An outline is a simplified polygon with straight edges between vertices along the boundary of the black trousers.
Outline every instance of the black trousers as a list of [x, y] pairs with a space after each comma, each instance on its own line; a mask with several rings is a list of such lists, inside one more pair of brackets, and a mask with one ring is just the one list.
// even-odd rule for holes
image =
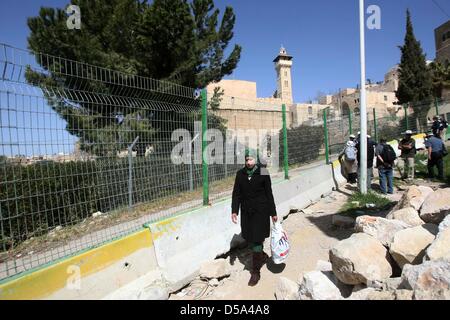
[[444, 179], [443, 166], [443, 157], [441, 153], [435, 152], [437, 153], [433, 152], [431, 154], [431, 161], [429, 158], [427, 166], [428, 170], [429, 178], [434, 178], [434, 166], [437, 166], [438, 172], [438, 178], [440, 179]]

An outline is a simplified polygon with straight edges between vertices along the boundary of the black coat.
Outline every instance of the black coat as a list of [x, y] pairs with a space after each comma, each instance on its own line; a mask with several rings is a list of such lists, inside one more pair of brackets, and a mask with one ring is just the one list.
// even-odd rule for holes
[[272, 192], [270, 176], [266, 168], [258, 168], [249, 180], [245, 167], [237, 172], [234, 185], [232, 197], [232, 213], [239, 213], [239, 207], [241, 212], [241, 221], [242, 237], [249, 242], [263, 242], [270, 234], [270, 216], [277, 216], [275, 204]]

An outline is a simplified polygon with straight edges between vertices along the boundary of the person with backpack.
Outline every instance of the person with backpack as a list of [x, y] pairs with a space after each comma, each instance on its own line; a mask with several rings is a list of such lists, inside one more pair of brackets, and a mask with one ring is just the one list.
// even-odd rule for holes
[[[376, 165], [378, 169], [379, 175], [380, 189], [383, 194], [390, 193], [388, 194], [393, 194], [393, 170], [395, 159], [397, 158], [394, 149], [388, 144], [386, 138], [381, 138], [380, 141], [376, 148]], [[387, 185], [387, 191], [386, 188], [386, 183]]]
[[401, 179], [404, 180], [406, 179], [411, 182], [414, 180], [414, 176], [415, 168], [414, 170], [415, 162], [416, 146], [415, 141], [412, 137], [412, 131], [408, 129], [405, 133], [405, 137], [399, 142], [398, 149], [402, 150], [398, 163], [399, 171], [401, 175]]
[[430, 132], [427, 135], [427, 139], [425, 143], [425, 147], [428, 152], [428, 159], [427, 166], [429, 177], [430, 179], [434, 178], [434, 166], [436, 166], [438, 170], [438, 179], [443, 180], [444, 178], [443, 159], [448, 153], [445, 146], [444, 142], [438, 137]]
[[347, 180], [347, 182], [352, 184], [356, 183], [358, 166], [357, 163], [357, 151], [355, 147], [354, 139], [355, 139], [354, 135], [351, 135], [344, 148], [338, 157], [339, 161], [340, 161], [342, 170], [341, 171], [343, 175]]
[[440, 134], [441, 122], [438, 116], [436, 115], [437, 116], [433, 116], [433, 122], [431, 128], [432, 132], [434, 136], [438, 136]]

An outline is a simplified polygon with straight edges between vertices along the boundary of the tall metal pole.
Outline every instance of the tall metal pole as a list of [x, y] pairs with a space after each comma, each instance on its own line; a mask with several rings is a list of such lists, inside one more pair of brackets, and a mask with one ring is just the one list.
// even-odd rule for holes
[[131, 208], [133, 204], [133, 199], [132, 195], [133, 191], [132, 169], [133, 168], [132, 161], [132, 151], [134, 146], [137, 142], [139, 138], [139, 136], [137, 136], [133, 142], [128, 148], [128, 152], [129, 168], [129, 181], [128, 185], [129, 189], [129, 208]]
[[325, 154], [326, 165], [327, 164], [329, 164], [329, 145], [328, 141], [329, 139], [328, 135], [327, 122], [327, 109], [324, 109], [323, 112], [324, 133]]
[[352, 112], [350, 109], [349, 114], [349, 131], [350, 135], [353, 134], [352, 125], [352, 120], [353, 122], [352, 117]]
[[375, 108], [373, 108], [374, 130], [375, 142], [376, 142], [380, 141], [378, 139], [378, 132], [377, 123], [376, 112]]
[[409, 130], [408, 113], [408, 106], [406, 105], [404, 105], [405, 117], [406, 130]]
[[286, 111], [286, 107], [285, 104], [282, 104], [282, 116], [283, 136], [283, 161], [284, 175], [284, 179], [289, 179], [288, 164], [288, 152], [287, 131]]
[[359, 1], [360, 11], [360, 49], [361, 71], [360, 101], [360, 122], [361, 120], [360, 129], [360, 178], [359, 183], [360, 191], [363, 195], [367, 193], [367, 122], [366, 99], [366, 89], [365, 85], [366, 81], [365, 58], [365, 9], [364, 0]]
[[190, 186], [190, 191], [192, 191], [194, 190], [193, 181], [193, 176], [192, 159], [192, 145], [196, 139], [197, 139], [200, 134], [199, 132], [190, 142], [189, 147], [190, 161], [189, 168]]
[[208, 169], [208, 162], [207, 164], [208, 159], [206, 151], [207, 145], [207, 94], [206, 89], [203, 89], [201, 94], [202, 98], [202, 166], [203, 188], [203, 205], [209, 205], [209, 190]]
[[435, 104], [436, 116], [440, 117], [439, 116], [439, 112], [438, 99], [439, 98], [435, 97]]

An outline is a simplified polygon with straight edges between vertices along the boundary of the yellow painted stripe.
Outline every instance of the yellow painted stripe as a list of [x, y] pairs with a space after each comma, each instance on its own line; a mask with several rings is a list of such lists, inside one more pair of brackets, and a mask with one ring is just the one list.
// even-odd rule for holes
[[336, 160], [332, 162], [333, 169], [334, 168], [335, 168], [339, 166], [340, 166], [340, 164], [339, 160]]
[[70, 266], [78, 266], [80, 269], [80, 276], [82, 278], [99, 271], [128, 256], [139, 249], [150, 248], [153, 244], [150, 229], [146, 229], [91, 250], [36, 271], [0, 285], [0, 300], [20, 300], [39, 299], [44, 298], [65, 287], [67, 281], [73, 274], [68, 272]]

